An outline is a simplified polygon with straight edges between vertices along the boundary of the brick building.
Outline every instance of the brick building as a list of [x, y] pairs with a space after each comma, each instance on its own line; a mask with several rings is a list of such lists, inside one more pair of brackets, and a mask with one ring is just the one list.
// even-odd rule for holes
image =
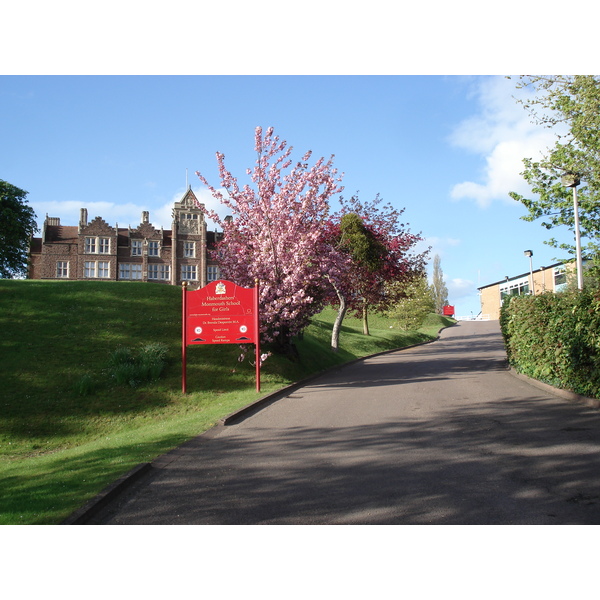
[[202, 287], [208, 282], [219, 278], [218, 266], [209, 259], [207, 253], [221, 237], [221, 233], [207, 231], [206, 222], [196, 197], [190, 187], [179, 202], [174, 202], [172, 230], [157, 229], [150, 223], [148, 211], [142, 212], [141, 224], [136, 228], [111, 226], [99, 216], [88, 222], [87, 209], [81, 208], [78, 226], [62, 226], [58, 217], [45, 217], [41, 237], [32, 239], [28, 275], [31, 279], [148, 281], [176, 285], [186, 281], [191, 285]]

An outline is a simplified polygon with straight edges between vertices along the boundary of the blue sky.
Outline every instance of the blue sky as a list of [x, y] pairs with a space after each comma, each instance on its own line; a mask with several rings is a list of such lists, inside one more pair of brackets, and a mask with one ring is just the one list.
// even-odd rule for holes
[[[532, 157], [553, 142], [549, 132], [534, 126], [515, 99], [515, 81], [504, 78], [505, 73], [589, 73], [595, 69], [593, 20], [577, 20], [577, 43], [556, 43], [556, 30], [568, 35], [568, 24], [550, 10], [539, 10], [538, 4], [506, 0], [501, 10], [470, 0], [450, 4], [436, 1], [390, 13], [389, 3], [377, 0], [350, 12], [344, 2], [306, 0], [300, 9], [269, 0], [257, 5], [230, 2], [189, 4], [176, 0], [159, 8], [134, 0], [106, 0], [101, 11], [70, 0], [48, 3], [28, 0], [4, 8], [7, 26], [0, 41], [0, 177], [28, 191], [28, 200], [42, 222], [46, 214], [60, 218], [63, 224], [76, 224], [81, 206], [113, 224], [137, 226], [142, 210], [149, 210], [152, 223], [169, 229], [171, 205], [185, 192], [186, 178], [203, 203], [212, 201], [194, 174], [197, 169], [218, 186], [215, 151], [224, 152], [228, 168], [242, 180], [254, 161], [254, 128], [270, 126], [300, 154], [310, 149], [315, 157], [335, 155], [335, 165], [344, 174], [345, 195], [371, 200], [379, 193], [383, 200], [405, 210], [404, 219], [440, 257], [451, 301], [460, 316], [480, 311], [477, 287], [528, 271], [529, 263], [522, 251], [532, 249], [534, 269], [564, 258], [542, 242], [551, 235], [538, 224], [521, 221], [525, 209], [509, 198], [508, 191], [528, 192], [520, 174], [524, 157]], [[551, 232], [560, 241], [572, 241], [567, 230]], [[584, 7], [582, 0], [570, 4], [573, 14]]]
[[[345, 196], [359, 192], [361, 199], [372, 200], [378, 192], [384, 201], [405, 209], [404, 218], [413, 232], [421, 232], [434, 254], [439, 253], [451, 301], [460, 315], [480, 312], [476, 287], [527, 271], [530, 263], [522, 251], [534, 250], [534, 268], [553, 263], [558, 253], [542, 243], [549, 235], [539, 224], [521, 221], [525, 209], [508, 197], [508, 191], [527, 191], [520, 175], [522, 157], [531, 156], [551, 142], [548, 132], [530, 124], [525, 111], [515, 102], [515, 81], [501, 76], [406, 75], [364, 76], [4, 76], [0, 78], [0, 118], [4, 138], [12, 141], [0, 148], [1, 177], [29, 192], [28, 199], [41, 223], [46, 215], [60, 217], [63, 224], [77, 224], [79, 208], [86, 207], [91, 217], [99, 215], [112, 224], [137, 226], [142, 210], [149, 210], [151, 223], [170, 229], [170, 207], [185, 191], [186, 178], [203, 202], [213, 202], [194, 174], [197, 169], [218, 186], [215, 151], [225, 152], [227, 167], [243, 181], [246, 167], [254, 166], [253, 138], [255, 126], [271, 127], [294, 147], [298, 156], [310, 148], [316, 157], [335, 155], [335, 165], [344, 175]], [[557, 232], [558, 240], [570, 240], [567, 230]]]

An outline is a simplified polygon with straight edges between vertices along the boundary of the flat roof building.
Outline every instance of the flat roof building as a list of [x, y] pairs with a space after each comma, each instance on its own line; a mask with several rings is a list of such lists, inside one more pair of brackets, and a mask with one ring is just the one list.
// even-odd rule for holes
[[567, 271], [573, 268], [571, 264], [557, 263], [547, 267], [541, 267], [533, 272], [533, 282], [531, 271], [512, 277], [507, 277], [500, 281], [478, 288], [480, 296], [482, 314], [487, 315], [493, 320], [499, 319], [502, 303], [507, 296], [530, 294], [538, 295], [547, 292], [558, 292], [567, 288]]

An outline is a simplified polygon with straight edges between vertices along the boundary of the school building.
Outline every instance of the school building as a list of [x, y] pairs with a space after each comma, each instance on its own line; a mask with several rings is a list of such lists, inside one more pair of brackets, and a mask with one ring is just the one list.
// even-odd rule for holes
[[209, 252], [222, 237], [222, 233], [208, 231], [204, 215], [197, 199], [190, 186], [179, 202], [174, 203], [171, 230], [157, 229], [151, 224], [148, 211], [142, 211], [140, 224], [136, 228], [112, 226], [98, 216], [88, 222], [87, 209], [81, 207], [79, 224], [75, 226], [61, 226], [60, 218], [46, 216], [42, 229], [42, 236], [31, 239], [28, 279], [95, 280], [141, 281], [175, 285], [181, 285], [184, 281], [195, 287], [203, 287], [209, 282], [220, 278], [218, 266], [208, 256]]
[[500, 308], [505, 297], [532, 293], [536, 295], [548, 292], [558, 292], [564, 290], [567, 286], [567, 271], [574, 267], [570, 264], [557, 263], [547, 267], [542, 267], [536, 270], [511, 277], [506, 277], [502, 280], [479, 288], [482, 315], [489, 315], [489, 319], [496, 320], [500, 318]]

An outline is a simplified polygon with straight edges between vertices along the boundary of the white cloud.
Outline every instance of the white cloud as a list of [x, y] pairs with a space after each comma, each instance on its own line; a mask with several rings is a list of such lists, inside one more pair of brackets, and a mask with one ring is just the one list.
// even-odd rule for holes
[[533, 124], [524, 108], [516, 101], [514, 97], [525, 97], [530, 91], [515, 89], [515, 80], [508, 80], [503, 77], [488, 77], [478, 81], [475, 93], [480, 107], [478, 114], [460, 123], [456, 128], [450, 138], [450, 143], [458, 147], [481, 156], [485, 162], [481, 181], [465, 181], [454, 185], [451, 191], [451, 198], [455, 200], [467, 199], [472, 200], [483, 209], [488, 206], [495, 200], [504, 200], [512, 203], [509, 192], [526, 193], [530, 190], [520, 174], [524, 168], [522, 158], [536, 158], [554, 143], [555, 137], [552, 131]]
[[[86, 208], [88, 213], [88, 222], [99, 216], [112, 226], [125, 227], [129, 226], [135, 227], [142, 222], [142, 211], [149, 211], [150, 222], [157, 228], [172, 229], [172, 212], [174, 203], [180, 201], [185, 193], [183, 189], [173, 194], [171, 200], [158, 208], [154, 208], [147, 204], [123, 203], [117, 203], [105, 201], [96, 202], [76, 201], [64, 201], [36, 202], [31, 204], [38, 218], [38, 224], [41, 228], [46, 215], [53, 217], [59, 217], [63, 225], [75, 225], [79, 223], [80, 213], [80, 208]], [[226, 208], [215, 199], [206, 188], [193, 190], [198, 200], [208, 208], [214, 210], [223, 218], [228, 214]], [[208, 229], [213, 229], [217, 226], [211, 221], [207, 220]]]
[[[430, 248], [429, 259], [429, 263], [428, 265], [430, 272], [433, 264], [433, 260], [436, 254], [440, 256], [442, 260], [446, 254], [448, 249], [459, 246], [462, 242], [459, 238], [428, 236], [416, 244], [415, 249], [415, 253], [421, 253]], [[442, 265], [442, 271], [443, 269], [443, 263]]]

